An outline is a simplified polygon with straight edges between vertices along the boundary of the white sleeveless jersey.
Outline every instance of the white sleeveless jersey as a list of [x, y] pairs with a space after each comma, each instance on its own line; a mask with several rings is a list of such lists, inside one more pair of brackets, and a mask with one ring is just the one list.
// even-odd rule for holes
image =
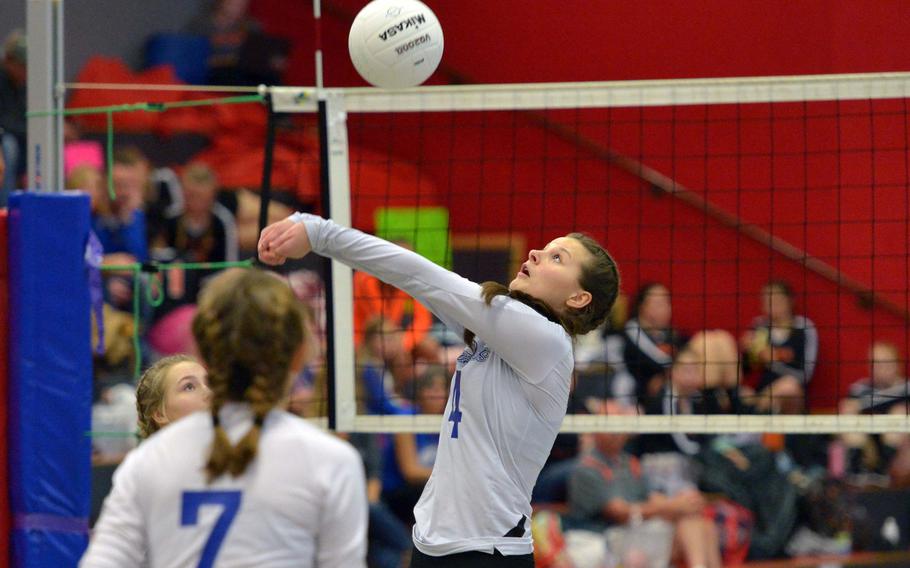
[[311, 215], [295, 214], [294, 218], [305, 223], [314, 252], [340, 260], [354, 268], [365, 271], [409, 293], [458, 333], [470, 328], [477, 336], [475, 350], [466, 350], [458, 360], [440, 432], [440, 441], [433, 472], [415, 509], [414, 544], [424, 555], [439, 556], [468, 551], [500, 552], [508, 556], [533, 552], [530, 525], [532, 488], [546, 460], [566, 412], [574, 359], [571, 339], [564, 329], [520, 302], [501, 295], [488, 306], [481, 296], [481, 286], [444, 269], [416, 254], [382, 240]]
[[[364, 567], [366, 552], [367, 503], [362, 462], [356, 451], [347, 443], [284, 411], [272, 410], [265, 419], [255, 459], [239, 478], [224, 475], [207, 485], [204, 470], [213, 437], [212, 417], [207, 413], [195, 413], [164, 428], [131, 452], [115, 473], [112, 491], [106, 499], [81, 567], [118, 567], [147, 565], [151, 567]], [[221, 420], [231, 440], [236, 443], [253, 423], [247, 405], [232, 403], [221, 409]]]

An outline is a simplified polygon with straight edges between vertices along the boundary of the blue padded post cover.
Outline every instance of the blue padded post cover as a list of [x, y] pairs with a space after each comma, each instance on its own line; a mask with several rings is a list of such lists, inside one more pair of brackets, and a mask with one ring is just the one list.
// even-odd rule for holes
[[9, 467], [11, 511], [13, 516], [12, 557], [14, 566], [43, 567], [74, 566], [87, 546], [90, 493], [91, 443], [87, 434], [91, 425], [92, 370], [88, 279], [84, 257], [89, 227], [89, 197], [83, 194], [50, 194], [20, 193], [10, 196], [9, 225], [9, 293], [10, 307], [9, 362]]

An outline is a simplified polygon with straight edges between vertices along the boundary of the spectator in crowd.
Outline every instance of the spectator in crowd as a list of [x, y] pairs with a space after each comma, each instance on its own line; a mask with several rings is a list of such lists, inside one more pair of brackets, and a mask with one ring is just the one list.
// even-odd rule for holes
[[790, 284], [781, 280], [772, 280], [762, 288], [761, 299], [763, 314], [753, 320], [751, 327], [741, 338], [741, 345], [745, 353], [745, 361], [748, 368], [756, 368], [760, 374], [755, 405], [758, 410], [791, 414], [806, 411], [804, 402], [806, 390], [814, 371], [819, 349], [818, 335], [812, 320], [794, 312], [794, 294]]
[[[182, 213], [165, 221], [162, 234], [157, 236], [153, 245], [157, 248], [167, 248], [172, 250], [174, 257], [186, 262], [209, 262], [236, 261], [238, 257], [238, 247], [236, 225], [234, 217], [228, 209], [217, 201], [219, 186], [217, 175], [207, 164], [195, 162], [187, 165], [181, 177], [181, 184], [184, 202]], [[190, 294], [190, 301], [194, 301], [198, 288]]]
[[[429, 310], [404, 292], [364, 272], [359, 271], [354, 274], [354, 317], [355, 341], [359, 344], [362, 340], [367, 322], [376, 317], [381, 317], [398, 327], [402, 332], [402, 350], [393, 361], [396, 373], [404, 380], [411, 380], [420, 373], [420, 365], [426, 363], [436, 364], [442, 362], [443, 349], [431, 333], [433, 326], [433, 316]], [[395, 241], [399, 245], [411, 250], [409, 243]]]
[[869, 349], [870, 372], [868, 377], [861, 379], [850, 386], [849, 398], [844, 401], [851, 406], [851, 413], [868, 412], [880, 413], [890, 410], [894, 405], [902, 408], [910, 399], [910, 382], [906, 375], [902, 358], [898, 347], [893, 343], [885, 341], [874, 341]]
[[[905, 373], [905, 364], [896, 345], [886, 341], [874, 341], [869, 349], [869, 376], [851, 384], [849, 396], [841, 401], [839, 408], [841, 414], [853, 415], [863, 413], [892, 413], [904, 416], [910, 408], [910, 384]], [[847, 452], [844, 466], [847, 472], [854, 474], [888, 474], [894, 459], [910, 441], [910, 436], [903, 434], [874, 435], [859, 433], [850, 433], [839, 436]]]
[[[656, 397], [650, 398], [642, 408], [645, 413], [657, 415], [698, 415], [727, 413], [738, 414], [751, 412], [752, 408], [741, 401], [739, 387], [739, 361], [736, 341], [730, 333], [722, 330], [700, 331], [679, 351], [668, 373], [670, 379]], [[692, 461], [714, 436], [698, 435], [675, 432], [666, 434], [648, 434], [637, 436], [630, 445], [630, 449], [641, 458], [647, 469], [654, 467], [672, 474], [676, 480], [672, 485], [677, 488], [695, 486]], [[743, 434], [731, 437], [727, 445], [755, 441], [753, 436]]]
[[635, 379], [635, 391], [639, 404], [645, 404], [658, 398], [667, 380], [666, 372], [670, 367], [677, 352], [685, 343], [685, 338], [678, 331], [671, 327], [672, 311], [669, 289], [659, 283], [647, 283], [640, 287], [633, 301], [633, 316], [625, 323], [624, 334], [623, 360], [625, 369]]
[[2, 64], [0, 68], [0, 147], [2, 147], [2, 161], [6, 167], [0, 168], [0, 207], [6, 207], [9, 192], [22, 187], [22, 177], [25, 172], [26, 124], [26, 93], [27, 77], [26, 38], [22, 30], [13, 30], [3, 42]]
[[[428, 434], [399, 433], [395, 435], [393, 441], [387, 448], [383, 486], [384, 493], [383, 497], [397, 516], [410, 526], [414, 521], [413, 510], [432, 471], [439, 439], [438, 433]], [[443, 365], [429, 366], [416, 381], [414, 385], [414, 414], [443, 414], [448, 396], [448, 373]]]
[[92, 217], [109, 217], [111, 213], [111, 202], [107, 191], [106, 182], [103, 171], [96, 165], [85, 163], [72, 167], [66, 178], [66, 189], [81, 190], [87, 193], [90, 199], [90, 208]]
[[[112, 170], [114, 193], [114, 198], [110, 204], [110, 214], [95, 214], [91, 221], [92, 228], [102, 245], [104, 252], [104, 263], [108, 265], [123, 265], [148, 261], [148, 245], [143, 200], [144, 190], [148, 180], [148, 163], [144, 155], [136, 148], [128, 147], [115, 149]], [[105, 292], [105, 300], [118, 309], [130, 311], [132, 307], [132, 293], [131, 272], [105, 272], [106, 281]]]
[[110, 205], [110, 215], [95, 216], [92, 221], [92, 227], [102, 244], [106, 255], [121, 253], [129, 256], [131, 262], [148, 260], [148, 245], [143, 200], [145, 188], [148, 181], [148, 163], [144, 155], [134, 146], [115, 149], [112, 169], [114, 197]]
[[[713, 522], [702, 515], [706, 505], [705, 497], [695, 489], [684, 489], [670, 496], [650, 487], [637, 459], [624, 450], [629, 434], [593, 434], [593, 447], [583, 455], [569, 482], [569, 505], [571, 517], [597, 530], [607, 527], [625, 527], [618, 534], [619, 538], [610, 538], [611, 552], [618, 555], [623, 565], [632, 564], [643, 555], [657, 555], [663, 546], [658, 540], [661, 534], [672, 534], [672, 555], [684, 560], [691, 567], [721, 567], [721, 561], [717, 530]], [[603, 414], [631, 414], [634, 410], [615, 401], [590, 399], [594, 405], [593, 411]], [[673, 531], [664, 531], [648, 521], [660, 521], [671, 526]], [[642, 536], [648, 539], [645, 543], [640, 540]]]
[[211, 48], [208, 64], [209, 70], [208, 80], [211, 84], [234, 85], [245, 84], [238, 65], [242, 48], [249, 35], [261, 33], [261, 24], [248, 15], [249, 0], [214, 0], [209, 8], [190, 23], [187, 29], [188, 32], [208, 37]]
[[280, 84], [281, 77], [287, 65], [287, 42], [264, 34], [260, 23], [248, 14], [249, 0], [215, 0], [209, 9], [192, 21], [187, 29], [189, 33], [206, 36], [209, 40], [211, 51], [208, 62], [208, 80], [210, 84], [231, 85]]
[[[181, 177], [182, 197], [182, 211], [174, 217], [161, 216], [160, 233], [152, 237], [152, 256], [160, 262], [212, 263], [237, 260], [238, 248], [236, 225], [233, 216], [227, 208], [215, 199], [219, 188], [217, 177], [208, 165], [197, 162], [186, 166]], [[187, 270], [178, 267], [168, 269], [155, 277], [161, 278], [163, 300], [155, 309], [153, 326], [149, 329], [149, 343], [160, 355], [193, 351], [189, 324], [194, 314], [196, 300], [203, 282], [218, 270], [198, 268]]]
[[391, 322], [381, 317], [373, 317], [365, 327], [363, 341], [356, 350], [356, 366], [359, 378], [357, 387], [363, 391], [361, 397], [365, 402], [366, 411], [372, 414], [407, 414], [412, 412], [412, 405], [400, 394], [407, 389], [401, 378], [394, 375], [391, 362], [399, 358], [402, 351], [402, 331]]

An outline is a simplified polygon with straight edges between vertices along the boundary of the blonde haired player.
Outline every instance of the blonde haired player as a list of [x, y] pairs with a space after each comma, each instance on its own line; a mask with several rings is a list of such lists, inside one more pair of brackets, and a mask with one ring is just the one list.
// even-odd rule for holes
[[136, 399], [139, 433], [140, 438], [147, 438], [165, 426], [199, 410], [205, 410], [210, 407], [211, 391], [208, 386], [206, 370], [190, 355], [180, 354], [162, 358], [146, 370], [141, 377], [136, 388]]
[[404, 290], [441, 318], [450, 329], [464, 331], [467, 347], [456, 363], [434, 468], [416, 508], [411, 567], [484, 566], [534, 566], [530, 526], [531, 492], [565, 415], [574, 363], [572, 336], [595, 329], [608, 315], [618, 291], [619, 278], [615, 261], [592, 239], [576, 232], [553, 240], [542, 250], [533, 250], [509, 287], [489, 282], [481, 286], [451, 272], [404, 248], [315, 216], [298, 213], [265, 229], [260, 237], [259, 256], [263, 262], [276, 264], [314, 252], [336, 259]]
[[279, 408], [293, 377], [305, 363], [305, 334], [303, 309], [285, 283], [259, 270], [237, 270], [218, 275], [203, 292], [192, 329], [209, 374], [212, 402], [211, 412], [196, 412], [166, 427], [129, 454], [115, 474], [113, 488], [105, 503], [88, 550], [80, 563], [84, 567], [140, 566], [146, 554], [151, 567], [191, 566], [356, 567], [365, 566], [367, 506], [364, 472], [360, 457], [351, 446]]

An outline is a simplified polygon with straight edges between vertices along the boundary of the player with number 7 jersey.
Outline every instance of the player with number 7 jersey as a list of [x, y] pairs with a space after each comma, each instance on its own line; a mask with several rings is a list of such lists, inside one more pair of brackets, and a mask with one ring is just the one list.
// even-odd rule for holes
[[211, 412], [199, 411], [178, 420], [151, 436], [128, 455], [114, 475], [113, 485], [80, 566], [121, 568], [126, 566], [175, 567], [275, 567], [364, 568], [366, 561], [367, 510], [366, 483], [361, 458], [351, 445], [280, 409], [294, 377], [305, 363], [306, 313], [285, 282], [262, 270], [235, 270], [217, 275], [202, 292], [192, 331], [207, 369], [212, 396]]
[[566, 411], [573, 368], [573, 336], [593, 330], [606, 319], [618, 293], [619, 277], [615, 262], [604, 249], [588, 236], [575, 233], [551, 241], [544, 249], [530, 251], [527, 261], [508, 287], [492, 283], [480, 285], [463, 278], [406, 249], [316, 216], [298, 213], [265, 229], [260, 238], [258, 254], [265, 263], [279, 264], [312, 251], [367, 272], [413, 296], [451, 328], [465, 337], [466, 349], [458, 359], [441, 429], [439, 446], [433, 472], [416, 507], [411, 566], [534, 566], [530, 522], [532, 489], [550, 451]]

